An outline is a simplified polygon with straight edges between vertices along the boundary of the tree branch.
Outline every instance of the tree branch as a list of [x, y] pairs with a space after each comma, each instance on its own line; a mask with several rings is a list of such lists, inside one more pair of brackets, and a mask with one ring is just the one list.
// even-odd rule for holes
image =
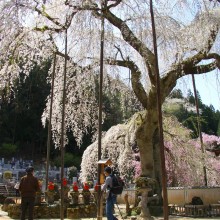
[[[215, 41], [218, 33], [219, 27], [217, 24], [211, 31], [210, 34], [209, 38], [208, 38], [206, 46], [204, 47], [205, 49], [199, 52], [195, 55], [187, 59], [183, 62], [183, 66], [190, 66], [194, 67], [196, 65], [204, 59], [208, 59], [209, 55], [208, 54], [214, 44]], [[184, 70], [184, 67], [183, 68]]]
[[65, 29], [64, 26], [65, 25], [63, 25], [56, 20], [56, 18], [52, 18], [49, 14], [46, 13], [45, 8], [43, 11], [39, 10], [36, 6], [35, 8], [36, 13], [37, 12], [44, 17], [45, 17], [56, 25], [60, 27], [62, 28], [60, 29]]
[[[120, 30], [124, 40], [140, 54], [143, 58], [148, 69], [148, 73], [151, 83], [155, 85], [155, 57], [153, 53], [146, 47], [144, 43], [140, 41], [130, 29], [126, 23], [112, 13], [107, 9], [106, 8], [103, 12], [104, 17], [112, 24]], [[100, 16], [101, 15], [97, 13], [99, 12], [93, 12], [98, 16]]]
[[[73, 62], [72, 58], [68, 55], [66, 56], [68, 61], [70, 61], [73, 65], [78, 67], [81, 72], [87, 71], [92, 69], [93, 67], [94, 69], [94, 65], [90, 65], [84, 66], [84, 67], [77, 64], [78, 63]], [[64, 58], [65, 58], [65, 54], [57, 50], [55, 53], [60, 56]]]
[[[107, 8], [108, 10], [113, 7], [115, 7], [121, 3], [123, 1], [121, 0], [112, 0], [112, 2], [116, 2], [115, 3], [108, 5]], [[106, 0], [109, 1], [111, 0]]]
[[73, 8], [74, 9], [83, 11], [81, 10], [100, 10], [98, 7], [98, 5], [96, 3], [90, 2], [81, 6], [74, 5], [72, 4], [67, 0], [65, 1], [65, 5], [69, 5], [68, 6]]
[[194, 66], [196, 67], [194, 67], [189, 69], [189, 72], [186, 68], [185, 72], [186, 74], [184, 75], [195, 74], [201, 74], [210, 72], [216, 69], [217, 65], [216, 61], [213, 62], [205, 65]]
[[[200, 74], [212, 71], [217, 68], [219, 68], [220, 70], [220, 57], [218, 54], [214, 53], [209, 53], [216, 39], [218, 32], [219, 26], [217, 25], [211, 30], [210, 35], [207, 41], [207, 45], [204, 50], [199, 52], [195, 55], [191, 57], [190, 57], [183, 61], [177, 64], [172, 66], [170, 71], [165, 75], [161, 81], [161, 88], [162, 86], [164, 92], [163, 95], [163, 100], [170, 93], [175, 86], [176, 84], [176, 80], [180, 78], [185, 75], [194, 74]], [[207, 60], [210, 59], [215, 59], [215, 61], [211, 63], [203, 65], [196, 65], [198, 64], [203, 60]]]
[[128, 68], [131, 70], [131, 81], [133, 90], [137, 97], [139, 101], [140, 101], [144, 108], [147, 108], [148, 104], [148, 100], [147, 95], [143, 86], [141, 82], [140, 83], [141, 77], [141, 73], [138, 67], [133, 61], [127, 60], [120, 60], [106, 59], [105, 62], [110, 65], [115, 65]]

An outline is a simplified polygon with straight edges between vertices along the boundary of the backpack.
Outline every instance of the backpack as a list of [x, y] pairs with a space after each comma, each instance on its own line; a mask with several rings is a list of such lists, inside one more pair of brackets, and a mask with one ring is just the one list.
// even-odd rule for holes
[[122, 193], [124, 185], [125, 185], [123, 180], [117, 175], [112, 174], [110, 175], [112, 179], [112, 188], [110, 190], [113, 194], [118, 195]]

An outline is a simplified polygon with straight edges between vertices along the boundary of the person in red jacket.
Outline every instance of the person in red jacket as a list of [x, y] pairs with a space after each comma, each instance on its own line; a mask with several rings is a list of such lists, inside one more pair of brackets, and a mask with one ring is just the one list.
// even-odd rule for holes
[[32, 167], [28, 167], [26, 170], [27, 175], [26, 175], [22, 177], [20, 182], [19, 189], [21, 197], [21, 220], [25, 220], [25, 215], [28, 208], [28, 220], [33, 220], [33, 213], [35, 200], [36, 192], [40, 190], [39, 184], [38, 183], [38, 179], [33, 175], [34, 171], [34, 168]]

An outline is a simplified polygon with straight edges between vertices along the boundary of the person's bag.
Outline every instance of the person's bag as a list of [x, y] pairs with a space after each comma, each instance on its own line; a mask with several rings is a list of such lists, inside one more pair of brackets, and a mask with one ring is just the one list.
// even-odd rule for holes
[[117, 175], [111, 174], [112, 182], [112, 188], [110, 190], [113, 194], [118, 195], [122, 193], [124, 186], [125, 185], [123, 180]]

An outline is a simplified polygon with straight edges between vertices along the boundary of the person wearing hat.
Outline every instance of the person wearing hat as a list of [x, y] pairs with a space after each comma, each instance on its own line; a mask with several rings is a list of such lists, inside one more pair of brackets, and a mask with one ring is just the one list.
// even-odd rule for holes
[[33, 213], [35, 200], [36, 192], [40, 190], [39, 184], [38, 183], [38, 179], [33, 175], [34, 171], [34, 168], [32, 167], [28, 167], [26, 170], [27, 175], [26, 175], [22, 177], [20, 182], [19, 189], [21, 196], [21, 220], [25, 220], [25, 215], [28, 208], [28, 220], [33, 220]]
[[105, 182], [102, 186], [102, 191], [106, 191], [106, 216], [108, 220], [117, 220], [117, 218], [113, 215], [114, 205], [116, 203], [116, 199], [117, 199], [116, 195], [111, 192], [110, 190], [112, 187], [112, 179], [111, 175], [112, 171], [111, 167], [107, 166], [106, 168], [105, 166], [104, 172], [105, 178], [106, 176]]

